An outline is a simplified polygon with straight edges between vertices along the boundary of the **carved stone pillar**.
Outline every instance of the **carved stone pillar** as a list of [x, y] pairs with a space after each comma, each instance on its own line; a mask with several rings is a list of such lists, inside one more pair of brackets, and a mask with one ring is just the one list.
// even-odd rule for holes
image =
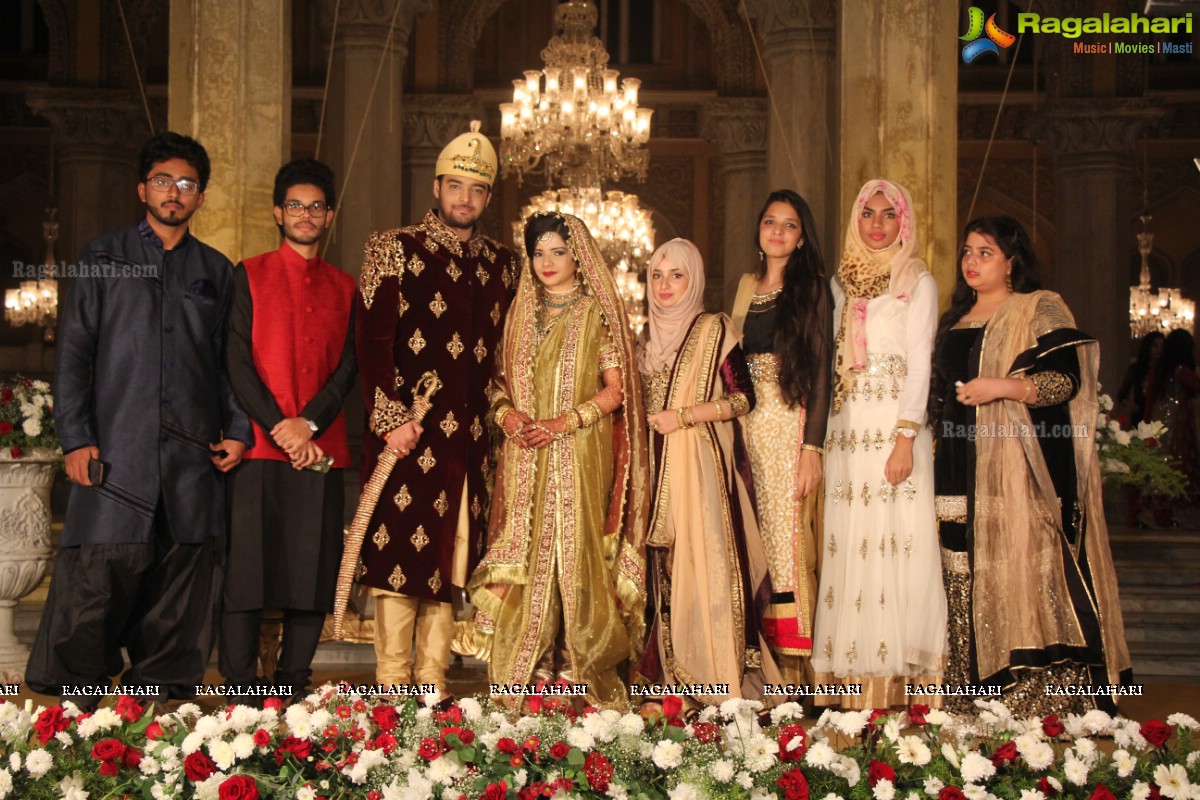
[[[485, 119], [483, 103], [473, 95], [415, 95], [409, 97], [403, 117], [403, 133], [405, 162], [404, 179], [404, 207], [414, 223], [425, 207], [433, 207], [432, 186], [435, 176], [436, 160], [441, 151], [455, 136], [468, 131], [470, 120]], [[498, 132], [484, 129], [483, 134], [492, 136], [498, 152]], [[498, 232], [488, 232], [494, 236]]]
[[[914, 203], [923, 257], [937, 279], [943, 303], [950, 296], [956, 279], [957, 77], [959, 50], [944, 44], [957, 38], [959, 4], [953, 0], [931, 0], [925, 4], [906, 0], [846, 0], [840, 4], [841, 152], [839, 239], [847, 226], [851, 203], [865, 180], [882, 176], [907, 187]], [[830, 251], [832, 260], [839, 255], [843, 243], [839, 240]]]
[[838, 221], [837, 180], [838, 136], [833, 100], [836, 96], [836, 4], [830, 0], [802, 0], [783, 4], [772, 0], [749, 0], [746, 7], [762, 40], [762, 57], [775, 103], [769, 107], [770, 123], [767, 139], [767, 189], [794, 188], [809, 202], [817, 221], [819, 240], [826, 254], [840, 250]]
[[138, 221], [137, 175], [137, 148], [149, 136], [142, 105], [126, 91], [73, 88], [40, 88], [28, 91], [27, 103], [35, 113], [49, 120], [53, 129], [56, 185], [52, 189], [59, 205], [60, 230], [58, 251], [62, 259], [72, 261], [83, 244], [104, 232], [128, 226]]
[[1059, 236], [1056, 257], [1056, 285], [1049, 287], [1061, 293], [1074, 314], [1079, 329], [1099, 339], [1101, 349], [1101, 383], [1111, 392], [1119, 385], [1130, 349], [1128, 319], [1128, 256], [1135, 244], [1131, 223], [1138, 199], [1136, 145], [1146, 128], [1160, 118], [1164, 110], [1144, 101], [1116, 102], [1108, 99], [1062, 101], [1048, 111], [1042, 128], [1052, 148], [1056, 190], [1055, 225]]
[[331, 166], [344, 190], [338, 200], [337, 218], [325, 258], [356, 277], [361, 270], [362, 247], [371, 233], [411, 222], [409, 210], [405, 207], [402, 175], [403, 107], [403, 71], [408, 52], [408, 40], [415, 17], [431, 8], [430, 0], [341, 0], [340, 4], [328, 0], [320, 6], [326, 28], [333, 28], [333, 6], [338, 5], [336, 26], [332, 31], [333, 50], [325, 116], [325, 128], [318, 157]]
[[205, 146], [212, 164], [212, 177], [207, 188], [204, 208], [194, 217], [191, 228], [197, 236], [235, 261], [278, 247], [279, 237], [271, 212], [275, 172], [291, 153], [291, 5], [273, 0], [172, 0], [170, 22], [169, 126], [172, 130], [192, 136]]
[[720, 152], [718, 161], [723, 189], [722, 193], [725, 207], [722, 257], [724, 297], [723, 310], [731, 309], [740, 276], [752, 267], [754, 235], [758, 213], [767, 194], [766, 169], [767, 108], [765, 98], [719, 98], [709, 102], [703, 109], [704, 138], [715, 141]]

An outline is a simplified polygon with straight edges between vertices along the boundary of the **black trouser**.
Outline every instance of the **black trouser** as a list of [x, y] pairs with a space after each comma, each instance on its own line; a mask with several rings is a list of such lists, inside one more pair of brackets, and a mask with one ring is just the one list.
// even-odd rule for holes
[[[302, 698], [312, 674], [311, 665], [318, 646], [326, 614], [322, 611], [284, 609], [282, 647], [277, 670], [272, 680], [277, 687], [291, 687], [295, 699]], [[262, 608], [247, 611], [223, 612], [221, 621], [218, 663], [221, 672], [228, 684], [235, 687], [245, 687], [256, 683], [262, 613]]]

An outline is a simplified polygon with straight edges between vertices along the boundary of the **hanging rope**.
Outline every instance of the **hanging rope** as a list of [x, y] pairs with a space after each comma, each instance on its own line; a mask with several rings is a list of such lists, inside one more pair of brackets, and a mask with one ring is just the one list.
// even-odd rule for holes
[[122, 0], [117, 0], [118, 9], [127, 44], [133, 65], [133, 69], [146, 116], [149, 129], [152, 137], [155, 133], [155, 129], [135, 50], [127, 22]]
[[325, 79], [322, 93], [314, 158], [319, 159], [322, 140], [328, 94], [331, 77], [336, 38], [341, 2], [338, 0], [335, 5], [329, 45]]

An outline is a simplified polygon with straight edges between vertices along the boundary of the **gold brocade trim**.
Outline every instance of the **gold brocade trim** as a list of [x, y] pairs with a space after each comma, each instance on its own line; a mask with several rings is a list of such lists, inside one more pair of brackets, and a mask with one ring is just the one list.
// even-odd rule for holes
[[407, 578], [398, 563], [394, 568], [387, 581], [394, 591], [398, 591], [407, 582]]
[[393, 430], [408, 422], [411, 418], [411, 412], [403, 403], [397, 400], [391, 400], [380, 388], [376, 386], [374, 400], [374, 407], [369, 419], [369, 427], [376, 436], [384, 439]]
[[741, 417], [750, 412], [749, 400], [745, 394], [740, 392], [736, 392], [730, 394], [725, 397], [729, 404], [731, 409], [730, 419]]
[[1039, 408], [1060, 404], [1069, 400], [1074, 388], [1074, 384], [1068, 376], [1060, 372], [1048, 370], [1036, 373], [1028, 377], [1036, 387], [1038, 394], [1036, 402], [1029, 405]]
[[480, 337], [476, 345], [473, 349], [473, 353], [477, 359], [477, 363], [481, 364], [487, 355], [487, 349], [483, 337]]
[[365, 308], [370, 310], [377, 290], [383, 279], [387, 277], [395, 277], [400, 281], [404, 270], [404, 255], [402, 245], [396, 236], [397, 230], [371, 234], [364, 250], [364, 256], [359, 285]]
[[969, 575], [970, 571], [969, 557], [967, 551], [955, 551], [945, 548], [941, 548], [941, 561], [944, 572], [961, 575]]
[[447, 343], [446, 348], [455, 361], [465, 349], [465, 345], [463, 344], [459, 333], [455, 332], [452, 336], [451, 340]]
[[773, 353], [758, 353], [747, 355], [746, 359], [753, 383], [769, 382], [778, 383], [779, 367], [778, 357]]
[[440, 292], [436, 292], [433, 300], [429, 303], [429, 307], [435, 317], [440, 319], [440, 316], [447, 310], [448, 306]]
[[666, 407], [667, 392], [669, 387], [671, 375], [671, 369], [669, 365], [653, 373], [643, 373], [643, 397], [647, 414], [662, 412]]
[[402, 513], [412, 502], [412, 497], [406, 484], [400, 487], [400, 488], [393, 498], [395, 504]]
[[436, 460], [433, 455], [431, 447], [427, 447], [422, 454], [417, 460], [418, 465], [426, 475], [436, 464]]
[[439, 494], [433, 505], [435, 510], [440, 517], [445, 515], [449, 507], [447, 495], [444, 489]]
[[439, 427], [443, 432], [447, 438], [451, 437], [456, 430], [459, 428], [459, 424], [456, 420], [453, 411], [449, 411], [443, 421], [439, 423]]
[[852, 400], [860, 399], [881, 401], [889, 396], [894, 400], [899, 398], [903, 382], [907, 376], [907, 361], [903, 355], [884, 353], [872, 353], [867, 355], [867, 365], [863, 368], [850, 371], [854, 379], [847, 396]]
[[390, 542], [390, 535], [385, 524], [381, 523], [378, 529], [372, 537], [372, 541], [380, 551]]
[[861, 691], [855, 693], [818, 695], [813, 698], [815, 706], [837, 706], [846, 711], [880, 708], [900, 709], [915, 704], [923, 704], [936, 709], [942, 705], [940, 694], [908, 694], [908, 686], [933, 687], [943, 685], [943, 678], [939, 675], [924, 675], [848, 676], [834, 674], [830, 672], [821, 672], [812, 677], [813, 685], [853, 687]]
[[858, 431], [851, 429], [848, 436], [845, 429], [830, 432], [825, 442], [825, 451], [839, 450], [854, 453], [860, 445], [864, 451], [870, 447], [874, 447], [876, 451], [880, 451], [887, 445], [894, 446], [898, 435], [896, 429], [892, 429], [886, 436], [878, 426], [873, 432], [868, 428], [864, 428], [861, 433], [861, 439]]
[[963, 495], [948, 496], [939, 495], [934, 498], [935, 515], [938, 520], [961, 523], [966, 523], [968, 510], [967, 497]]
[[621, 364], [621, 354], [618, 348], [610, 342], [609, 345], [602, 349], [599, 354], [599, 367], [601, 371], [612, 369], [620, 368]]
[[977, 321], [973, 320], [969, 321], [965, 320], [961, 320], [952, 326], [951, 330], [968, 329], [978, 329], [983, 327], [988, 323], [985, 321]]
[[430, 539], [426, 533], [423, 526], [418, 526], [410, 538], [410, 541], [416, 551], [419, 552], [430, 543]]

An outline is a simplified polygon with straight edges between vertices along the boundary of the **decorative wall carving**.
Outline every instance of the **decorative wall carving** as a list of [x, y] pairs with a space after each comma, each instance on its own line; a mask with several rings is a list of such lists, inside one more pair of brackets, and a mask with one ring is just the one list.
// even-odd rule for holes
[[765, 98], [717, 98], [706, 103], [702, 110], [701, 127], [703, 138], [716, 142], [722, 155], [747, 152], [761, 152], [765, 149], [767, 133], [767, 102]]

